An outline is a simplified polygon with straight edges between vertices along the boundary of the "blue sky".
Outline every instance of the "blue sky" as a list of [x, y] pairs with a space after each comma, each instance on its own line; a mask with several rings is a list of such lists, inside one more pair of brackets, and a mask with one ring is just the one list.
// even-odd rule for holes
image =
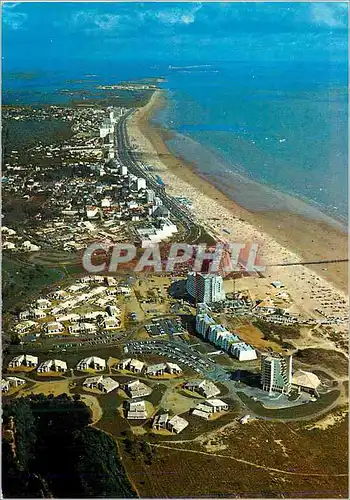
[[44, 68], [69, 65], [75, 62], [98, 60], [111, 61], [122, 61], [126, 60], [164, 62], [183, 61], [190, 62], [207, 61], [276, 60], [317, 61], [322, 60], [347, 61], [347, 3], [199, 3], [96, 3], [92, 2], [56, 3], [6, 2], [3, 6], [2, 25], [4, 69], [28, 69], [32, 66]]

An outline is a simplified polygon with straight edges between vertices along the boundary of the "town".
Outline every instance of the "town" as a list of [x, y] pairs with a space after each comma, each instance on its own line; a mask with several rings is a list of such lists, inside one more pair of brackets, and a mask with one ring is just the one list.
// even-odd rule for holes
[[[5, 200], [2, 233], [4, 253], [7, 262], [21, 264], [21, 269], [40, 269], [45, 278], [39, 287], [27, 292], [12, 293], [3, 318], [4, 355], [1, 387], [4, 400], [43, 394], [51, 396], [66, 394], [84, 402], [91, 411], [93, 425], [121, 440], [127, 431], [137, 439], [141, 436], [151, 443], [176, 442], [178, 433], [186, 441], [204, 439], [208, 432], [219, 433], [229, 424], [244, 430], [257, 421], [295, 421], [318, 418], [345, 402], [344, 373], [348, 314], [345, 300], [331, 302], [320, 288], [314, 309], [301, 307], [294, 297], [292, 288], [275, 278], [273, 270], [247, 272], [243, 265], [230, 273], [224, 266], [230, 256], [227, 244], [216, 272], [211, 272], [210, 262], [204, 261], [202, 270], [193, 270], [196, 254], [169, 267], [167, 259], [172, 243], [183, 242], [187, 245], [203, 245], [211, 252], [217, 237], [197, 219], [187, 198], [170, 196], [162, 179], [136, 143], [129, 139], [126, 125], [135, 110], [131, 108], [93, 105], [73, 108], [49, 107], [35, 110], [34, 119], [42, 123], [56, 117], [69, 125], [73, 134], [58, 143], [37, 145], [26, 151], [6, 150], [3, 174], [3, 188]], [[103, 264], [111, 258], [110, 248], [135, 245], [135, 259], [125, 259], [113, 273]], [[135, 261], [157, 246], [161, 259], [161, 270], [151, 265], [136, 271]], [[86, 249], [94, 245], [100, 249], [90, 258], [98, 272], [87, 271], [83, 264]], [[26, 120], [27, 110], [19, 108], [5, 110], [14, 121]], [[44, 280], [54, 270], [60, 270], [53, 283]], [[329, 342], [335, 347], [330, 357]]]

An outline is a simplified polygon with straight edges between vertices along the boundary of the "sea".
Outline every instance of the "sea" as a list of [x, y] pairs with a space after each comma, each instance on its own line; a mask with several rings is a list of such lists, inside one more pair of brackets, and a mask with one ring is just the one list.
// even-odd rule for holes
[[294, 212], [308, 217], [323, 219], [346, 230], [348, 210], [348, 113], [347, 68], [344, 63], [322, 63], [270, 62], [259, 63], [255, 62], [225, 62], [202, 64], [161, 64], [126, 62], [115, 66], [99, 64], [92, 67], [78, 67], [48, 72], [32, 70], [22, 77], [16, 72], [3, 72], [3, 104], [66, 104], [69, 96], [58, 93], [63, 89], [89, 91], [101, 84], [114, 84], [122, 81], [153, 77], [162, 77], [166, 80], [159, 85], [167, 92], [166, 106], [156, 113], [153, 120], [171, 131], [168, 147], [174, 153], [193, 163], [200, 173], [239, 204], [253, 211], [267, 211]]

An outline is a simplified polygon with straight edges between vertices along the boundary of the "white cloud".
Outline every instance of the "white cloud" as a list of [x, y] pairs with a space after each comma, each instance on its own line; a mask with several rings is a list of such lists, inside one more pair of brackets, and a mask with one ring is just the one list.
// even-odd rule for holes
[[112, 30], [117, 27], [120, 21], [121, 16], [112, 14], [99, 14], [94, 11], [78, 11], [73, 15], [71, 20], [73, 25], [82, 27], [87, 30], [98, 30], [108, 31]]
[[12, 7], [11, 6], [9, 10], [8, 8], [3, 11], [3, 23], [13, 30], [17, 30], [22, 28], [27, 19], [27, 14], [19, 12], [14, 12]]
[[202, 7], [202, 3], [198, 3], [194, 5], [186, 11], [182, 9], [170, 7], [168, 11], [162, 11], [158, 12], [153, 16], [160, 22], [167, 25], [184, 24], [186, 25], [194, 23], [196, 18], [196, 14]]
[[317, 24], [327, 26], [330, 28], [346, 28], [347, 4], [343, 3], [328, 4], [322, 3], [314, 3], [310, 4], [311, 10], [311, 17], [313, 22]]

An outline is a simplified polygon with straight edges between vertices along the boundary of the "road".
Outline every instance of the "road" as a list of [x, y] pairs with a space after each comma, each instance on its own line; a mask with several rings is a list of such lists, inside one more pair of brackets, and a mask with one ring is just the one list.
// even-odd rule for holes
[[152, 188], [156, 195], [176, 218], [182, 223], [189, 235], [195, 227], [196, 234], [201, 235], [201, 227], [197, 225], [191, 216], [184, 207], [173, 198], [166, 193], [165, 188], [161, 186], [148, 169], [145, 169], [138, 160], [130, 144], [126, 126], [126, 121], [133, 112], [133, 109], [124, 114], [117, 123], [115, 129], [115, 143], [118, 159], [121, 165], [126, 166], [130, 172], [139, 177], [146, 178], [148, 187]]

